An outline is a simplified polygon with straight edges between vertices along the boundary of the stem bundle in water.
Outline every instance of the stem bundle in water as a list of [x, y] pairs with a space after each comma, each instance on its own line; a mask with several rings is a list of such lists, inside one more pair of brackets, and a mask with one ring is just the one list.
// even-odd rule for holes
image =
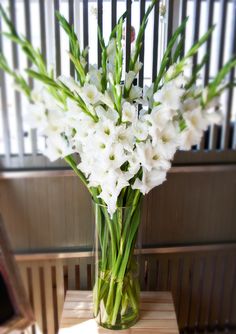
[[95, 203], [96, 237], [96, 268], [95, 283], [93, 292], [94, 302], [94, 314], [99, 324], [106, 328], [115, 329], [124, 329], [133, 325], [139, 319], [139, 298], [140, 292], [137, 262], [133, 254], [140, 221], [140, 207], [141, 197], [139, 191], [132, 191], [131, 198], [128, 199], [132, 206], [124, 207], [118, 207], [115, 213], [110, 217], [105, 206]]

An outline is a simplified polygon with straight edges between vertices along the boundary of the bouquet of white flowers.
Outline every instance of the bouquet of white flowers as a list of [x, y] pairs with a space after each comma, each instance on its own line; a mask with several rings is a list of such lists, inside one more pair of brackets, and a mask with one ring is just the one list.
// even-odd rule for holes
[[177, 149], [188, 150], [194, 145], [199, 144], [204, 131], [212, 124], [220, 122], [219, 95], [229, 84], [222, 81], [236, 63], [235, 58], [225, 64], [216, 77], [205, 87], [197, 87], [196, 82], [200, 71], [207, 61], [207, 56], [196, 66], [191, 66], [191, 60], [201, 46], [210, 37], [213, 27], [195, 43], [185, 55], [181, 56], [182, 39], [187, 19], [177, 29], [170, 40], [165, 52], [154, 82], [149, 87], [141, 88], [133, 83], [142, 66], [139, 60], [143, 37], [150, 13], [155, 4], [153, 0], [146, 12], [138, 34], [128, 65], [128, 70], [122, 83], [123, 54], [122, 49], [122, 32], [125, 14], [120, 18], [106, 43], [99, 29], [99, 37], [102, 54], [101, 69], [86, 63], [87, 49], [81, 50], [79, 42], [72, 26], [57, 12], [57, 17], [62, 27], [69, 36], [70, 44], [69, 56], [75, 68], [75, 78], [62, 76], [55, 77], [53, 69], [48, 69], [40, 51], [32, 46], [28, 40], [17, 32], [1, 6], [1, 14], [10, 31], [4, 34], [20, 46], [34, 66], [26, 70], [27, 74], [42, 84], [32, 90], [23, 75], [11, 69], [3, 55], [0, 56], [0, 67], [14, 78], [17, 85], [27, 96], [30, 102], [26, 121], [47, 139], [44, 153], [51, 161], [62, 157], [72, 168], [89, 190], [95, 204], [96, 220], [98, 233], [99, 255], [94, 293], [94, 314], [102, 325], [109, 328], [126, 328], [138, 320], [138, 309], [139, 291], [137, 275], [137, 267], [132, 256], [140, 219], [140, 204], [142, 196], [165, 181], [167, 172], [171, 166], [171, 162]]

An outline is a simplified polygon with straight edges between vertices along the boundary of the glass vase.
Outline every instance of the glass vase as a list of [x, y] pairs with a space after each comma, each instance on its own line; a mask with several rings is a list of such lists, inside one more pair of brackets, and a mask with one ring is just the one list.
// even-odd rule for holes
[[99, 324], [104, 327], [110, 329], [125, 329], [130, 327], [136, 323], [139, 318], [139, 308], [140, 290], [137, 258], [134, 254], [134, 250], [140, 223], [140, 202], [134, 206], [124, 207], [118, 207], [112, 218], [107, 211], [107, 207], [94, 202], [96, 228], [95, 267], [95, 282], [93, 292], [94, 316]]

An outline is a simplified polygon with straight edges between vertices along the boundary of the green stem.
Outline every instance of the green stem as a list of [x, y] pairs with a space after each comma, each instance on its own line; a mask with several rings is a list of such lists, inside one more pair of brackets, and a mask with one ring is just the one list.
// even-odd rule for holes
[[[130, 213], [125, 221], [125, 226], [121, 237], [119, 253], [115, 264], [112, 269], [112, 274], [111, 279], [107, 301], [106, 306], [106, 311], [109, 312], [112, 308], [113, 305], [115, 305], [113, 309], [112, 314], [110, 321], [113, 323], [117, 317], [121, 301], [121, 296], [119, 296], [123, 283], [124, 276], [127, 269], [127, 265], [130, 259], [133, 242], [134, 237], [136, 236], [136, 232], [138, 228], [139, 224], [139, 212], [136, 210], [139, 204], [140, 196], [140, 192], [136, 191], [134, 194], [133, 206]], [[115, 283], [118, 279], [119, 284], [117, 285], [116, 294], [115, 293]], [[115, 303], [113, 303], [114, 299], [115, 295]], [[131, 229], [128, 231], [129, 227]]]

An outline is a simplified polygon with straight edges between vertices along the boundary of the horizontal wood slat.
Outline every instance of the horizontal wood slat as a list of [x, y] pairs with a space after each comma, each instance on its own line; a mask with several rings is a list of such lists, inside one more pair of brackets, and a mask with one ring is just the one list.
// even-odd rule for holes
[[[59, 169], [55, 170], [51, 169], [52, 170], [46, 170], [24, 171], [0, 171], [0, 180], [9, 179], [14, 179], [21, 178], [19, 179], [38, 178], [45, 178], [50, 177], [48, 178], [65, 177], [76, 177], [74, 173], [71, 169]], [[182, 166], [173, 166], [168, 172], [169, 174], [176, 173], [202, 173], [207, 172], [211, 173], [218, 172], [232, 172], [236, 171], [236, 164], [231, 164], [227, 165], [204, 165]]]
[[[177, 253], [202, 252], [206, 251], [211, 252], [223, 250], [227, 251], [228, 250], [236, 250], [236, 243], [230, 243], [228, 244], [192, 245], [186, 246], [166, 247], [150, 248], [136, 249], [135, 254], [149, 255], [154, 254], [173, 254]], [[15, 257], [17, 261], [22, 262], [26, 261], [49, 260], [53, 260], [81, 258], [86, 258], [91, 257], [94, 255], [93, 251], [88, 251], [82, 252], [75, 252], [53, 253], [46, 253], [24, 254], [16, 254]]]

